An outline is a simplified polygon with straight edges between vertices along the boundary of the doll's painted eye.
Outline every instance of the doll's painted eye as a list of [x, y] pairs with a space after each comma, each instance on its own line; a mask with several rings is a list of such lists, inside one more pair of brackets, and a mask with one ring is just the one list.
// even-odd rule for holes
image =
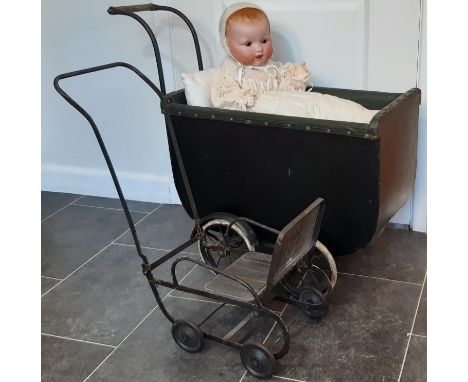
[[264, 44], [266, 44], [268, 40], [267, 39], [263, 39], [262, 42]]
[[244, 44], [248, 47], [250, 47], [252, 43], [251, 42], [247, 42]]

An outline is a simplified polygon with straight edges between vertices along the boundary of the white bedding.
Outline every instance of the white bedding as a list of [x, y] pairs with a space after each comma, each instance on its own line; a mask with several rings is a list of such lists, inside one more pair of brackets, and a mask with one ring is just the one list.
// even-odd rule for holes
[[[368, 123], [379, 110], [369, 110], [357, 103], [344, 99], [329, 95], [313, 92], [300, 92], [270, 91], [259, 95], [254, 106], [251, 111], [265, 113], [311, 118], [364, 123]], [[187, 104], [195, 106], [212, 107], [210, 96], [211, 80], [216, 69], [208, 69], [208, 70], [192, 73], [182, 73], [182, 79], [185, 89]]]
[[264, 113], [330, 120], [364, 123], [368, 123], [379, 110], [369, 110], [357, 103], [348, 100], [325, 94], [314, 92], [299, 92], [269, 91], [258, 96], [252, 111]]

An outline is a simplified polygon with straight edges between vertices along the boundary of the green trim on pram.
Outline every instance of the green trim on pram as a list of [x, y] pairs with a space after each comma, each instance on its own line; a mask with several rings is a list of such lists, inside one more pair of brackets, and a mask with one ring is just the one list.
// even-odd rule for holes
[[414, 92], [420, 90], [412, 89], [405, 93], [390, 93], [370, 91], [316, 87], [311, 91], [327, 94], [354, 101], [371, 110], [380, 110], [369, 124], [295, 117], [280, 115], [222, 109], [211, 107], [200, 107], [187, 105], [185, 94], [183, 89], [167, 94], [163, 99], [161, 103], [162, 112], [168, 115], [204, 119], [225, 121], [250, 125], [262, 125], [274, 127], [331, 134], [343, 135], [374, 140], [379, 137], [379, 124], [380, 118]]

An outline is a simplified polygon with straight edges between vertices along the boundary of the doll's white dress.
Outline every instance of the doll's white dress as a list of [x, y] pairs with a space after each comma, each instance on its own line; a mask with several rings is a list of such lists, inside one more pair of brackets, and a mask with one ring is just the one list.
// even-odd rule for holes
[[[227, 56], [220, 67], [214, 74], [211, 84], [211, 101], [214, 107], [227, 109], [286, 115], [300, 117], [343, 121], [365, 123], [369, 123], [378, 110], [369, 110], [356, 102], [321, 93], [305, 91], [309, 79], [309, 75], [298, 80], [296, 72], [298, 65], [289, 63], [284, 64], [270, 60], [266, 65], [261, 67], [244, 66]], [[248, 99], [254, 95], [256, 100], [253, 107], [248, 107]]]

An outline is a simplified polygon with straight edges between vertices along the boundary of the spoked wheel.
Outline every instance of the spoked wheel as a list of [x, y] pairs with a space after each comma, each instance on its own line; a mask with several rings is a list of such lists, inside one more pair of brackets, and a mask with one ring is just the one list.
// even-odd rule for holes
[[254, 376], [258, 378], [265, 379], [271, 377], [276, 367], [276, 360], [273, 355], [268, 349], [263, 346], [259, 344], [246, 344], [241, 348], [240, 355], [242, 363], [248, 372]]
[[184, 350], [192, 353], [200, 351], [203, 347], [204, 341], [204, 336], [202, 332], [197, 325], [189, 321], [183, 320], [178, 320], [173, 323], [172, 328], [172, 335], [176, 343]]
[[250, 225], [244, 222], [237, 222], [229, 228], [230, 224], [236, 219], [236, 216], [225, 213], [214, 213], [204, 218], [201, 224], [204, 232], [204, 238], [198, 242], [200, 253], [207, 264], [223, 269], [244, 253], [248, 251], [255, 251], [255, 247], [258, 243], [257, 237]]

